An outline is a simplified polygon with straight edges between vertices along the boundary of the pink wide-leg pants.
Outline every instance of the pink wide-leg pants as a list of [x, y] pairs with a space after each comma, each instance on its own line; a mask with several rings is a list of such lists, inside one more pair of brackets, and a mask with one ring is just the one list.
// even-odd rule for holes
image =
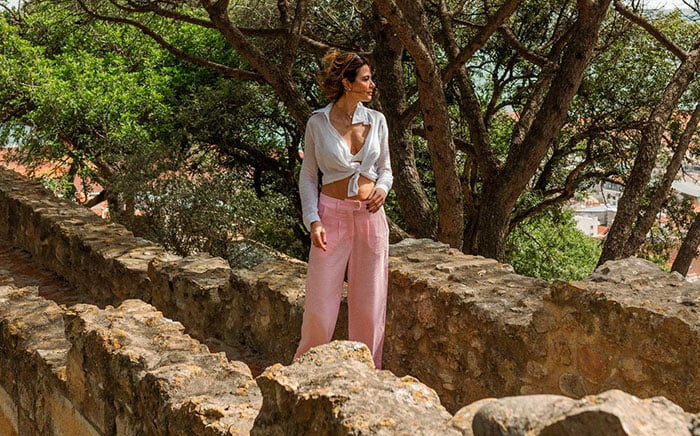
[[346, 268], [348, 287], [347, 292], [349, 340], [362, 342], [370, 348], [376, 369], [381, 369], [386, 310], [388, 279], [388, 226], [383, 208], [374, 213], [369, 213], [364, 201], [337, 199], [321, 194], [319, 200], [319, 215], [326, 231], [327, 251], [311, 246], [306, 281], [306, 293], [300, 343], [294, 356], [294, 360], [312, 347], [330, 342], [336, 326]]

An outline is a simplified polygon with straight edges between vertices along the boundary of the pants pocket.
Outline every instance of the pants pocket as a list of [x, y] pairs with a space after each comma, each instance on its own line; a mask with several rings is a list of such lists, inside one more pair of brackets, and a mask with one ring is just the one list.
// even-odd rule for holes
[[388, 250], [388, 242], [389, 230], [388, 225], [383, 207], [373, 214], [370, 214], [369, 223], [368, 242], [372, 251], [376, 253], [381, 253]]
[[321, 221], [326, 231], [327, 242], [330, 248], [337, 248], [338, 244], [349, 243], [350, 239], [352, 222], [348, 222], [348, 218], [338, 214], [332, 210], [326, 210], [321, 219]]

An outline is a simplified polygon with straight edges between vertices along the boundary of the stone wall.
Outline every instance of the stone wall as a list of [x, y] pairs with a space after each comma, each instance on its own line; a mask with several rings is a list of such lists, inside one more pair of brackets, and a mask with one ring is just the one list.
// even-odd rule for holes
[[248, 367], [241, 362], [231, 362], [222, 354], [213, 354], [203, 345], [183, 333], [183, 326], [164, 317], [151, 306], [139, 300], [125, 300], [117, 309], [110, 306], [103, 310], [91, 305], [79, 304], [67, 309], [37, 295], [36, 288], [0, 287], [0, 397], [7, 427], [2, 434], [31, 435], [86, 435], [249, 434], [263, 400]]
[[[641, 397], [662, 395], [690, 412], [700, 411], [700, 292], [697, 287], [646, 262], [633, 259], [608, 263], [586, 281], [552, 284], [514, 274], [510, 267], [489, 259], [464, 255], [441, 244], [423, 240], [409, 240], [391, 246], [389, 303], [385, 347], [385, 368], [400, 376], [409, 374], [438, 392], [442, 406], [457, 415], [460, 408], [485, 398], [527, 394], [563, 394], [575, 399], [617, 388]], [[120, 226], [105, 223], [90, 212], [48, 195], [40, 186], [4, 170], [0, 172], [0, 237], [30, 252], [34, 258], [66, 278], [100, 307], [115, 306], [134, 297], [154, 306], [167, 317], [179, 321], [191, 337], [209, 345], [242, 343], [262, 354], [264, 361], [289, 364], [297, 342], [303, 303], [303, 262], [268, 261], [251, 270], [231, 270], [223, 260], [205, 255], [182, 258], [165, 252], [162, 248], [132, 235]], [[123, 406], [115, 406], [100, 420], [103, 430]], [[342, 313], [337, 335], [343, 337], [345, 329]], [[105, 360], [97, 360], [87, 373], [95, 372]], [[0, 399], [12, 395], [6, 388]]]
[[131, 232], [119, 225], [107, 223], [86, 208], [78, 207], [71, 202], [53, 197], [37, 182], [22, 178], [12, 171], [0, 168], [0, 238], [31, 253], [34, 259], [62, 276], [75, 287], [100, 305], [113, 304], [128, 298], [139, 298], [145, 301], [150, 301], [150, 281], [147, 274], [149, 261], [166, 252], [163, 248], [143, 239], [135, 238]]
[[[303, 281], [305, 266], [303, 262], [273, 260], [259, 266], [255, 271], [243, 270], [233, 271], [223, 259], [204, 254], [184, 258], [167, 252], [162, 247], [137, 237], [122, 226], [108, 223], [86, 209], [52, 196], [37, 182], [28, 180], [11, 171], [0, 169], [0, 238], [29, 252], [35, 260], [62, 276], [93, 303], [101, 307], [118, 304], [125, 299], [138, 298], [159, 308], [166, 316], [183, 323], [191, 335], [207, 344], [244, 343], [259, 352], [265, 360], [272, 362], [289, 362], [299, 338], [303, 304]], [[337, 337], [342, 338], [348, 328], [340, 322]], [[348, 312], [342, 308], [341, 319]]]
[[664, 398], [640, 399], [616, 390], [578, 400], [553, 395], [489, 398], [466, 406], [453, 415], [444, 408], [436, 392], [409, 375], [399, 378], [389, 371], [376, 371], [366, 345], [340, 340], [311, 350], [291, 365], [274, 364], [254, 380], [247, 365], [230, 361], [221, 353], [211, 354], [206, 346], [182, 332], [185, 327], [164, 317], [154, 307], [139, 300], [126, 300], [116, 308], [79, 304], [67, 308], [38, 296], [36, 288], [18, 288], [0, 285], [0, 419], [2, 435], [50, 435], [54, 436], [101, 435], [204, 435], [215, 436], [248, 434], [269, 436], [304, 435], [496, 435], [613, 434], [643, 436], [697, 435], [700, 430], [700, 415], [691, 415]]
[[654, 264], [633, 258], [607, 263], [585, 281], [549, 283], [516, 275], [509, 267], [491, 260], [464, 255], [441, 244], [422, 241], [407, 241], [392, 247], [389, 313], [385, 358], [386, 367], [399, 375], [411, 374], [435, 389], [448, 409], [453, 410], [484, 397], [530, 394], [562, 394], [576, 398], [613, 389], [620, 389], [642, 397], [663, 395], [690, 411], [700, 411], [700, 287], [686, 281], [679, 275], [666, 273]]

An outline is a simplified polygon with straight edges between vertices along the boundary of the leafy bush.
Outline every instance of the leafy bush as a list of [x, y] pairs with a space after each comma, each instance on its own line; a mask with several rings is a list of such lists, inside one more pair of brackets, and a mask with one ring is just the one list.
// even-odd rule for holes
[[584, 234], [577, 228], [571, 211], [550, 209], [545, 212], [524, 221], [511, 232], [508, 238], [506, 250], [506, 261], [511, 264], [518, 274], [550, 280], [556, 279], [577, 280], [582, 279], [591, 274], [595, 268], [601, 251], [600, 242]]
[[[260, 199], [247, 181], [247, 176], [210, 164], [205, 171], [190, 174], [176, 173], [165, 174], [153, 181], [137, 195], [137, 207], [141, 215], [135, 228], [139, 234], [162, 244], [168, 249], [182, 255], [205, 252], [228, 259], [233, 266], [251, 266], [261, 257], [274, 256], [277, 249], [297, 258], [303, 250], [302, 244], [296, 239], [292, 229], [296, 224], [289, 202], [283, 195], [268, 192]], [[265, 245], [275, 248], [266, 250]]]

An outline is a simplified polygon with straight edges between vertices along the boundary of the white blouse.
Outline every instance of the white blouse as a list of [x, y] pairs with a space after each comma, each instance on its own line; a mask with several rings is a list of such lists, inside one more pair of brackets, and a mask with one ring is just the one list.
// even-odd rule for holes
[[356, 196], [359, 191], [359, 179], [361, 175], [375, 182], [375, 189], [380, 188], [387, 194], [393, 183], [388, 144], [388, 129], [384, 115], [380, 112], [367, 108], [359, 103], [354, 112], [352, 123], [362, 123], [370, 126], [369, 132], [364, 144], [357, 154], [352, 155], [347, 143], [331, 123], [329, 115], [333, 102], [325, 107], [314, 112], [307, 122], [304, 141], [304, 154], [299, 179], [299, 186], [304, 224], [309, 231], [311, 223], [321, 220], [318, 213], [318, 169], [322, 174], [322, 186], [330, 183], [349, 177], [347, 197]]

